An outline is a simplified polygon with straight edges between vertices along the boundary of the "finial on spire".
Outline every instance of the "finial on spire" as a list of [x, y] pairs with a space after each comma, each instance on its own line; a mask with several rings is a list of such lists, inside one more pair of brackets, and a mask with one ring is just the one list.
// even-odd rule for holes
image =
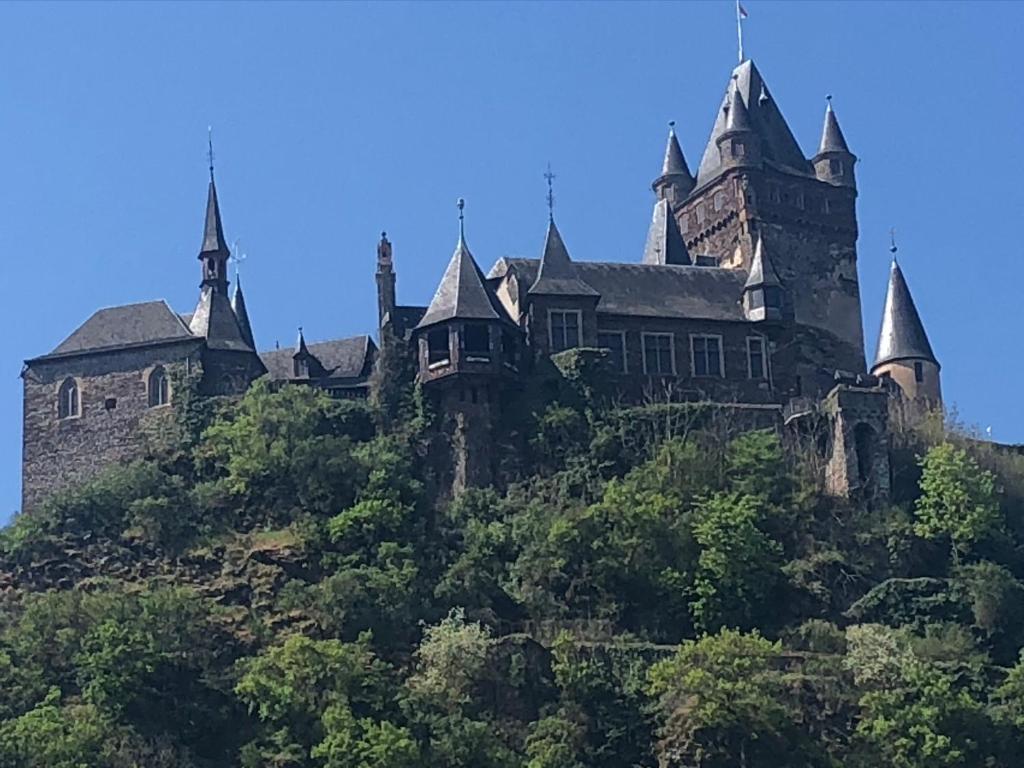
[[207, 154], [210, 177], [212, 183], [214, 180], [214, 154], [212, 140], [212, 126], [208, 126], [208, 154]]
[[675, 133], [674, 129], [676, 124], [676, 120], [670, 120], [668, 123], [671, 135]]
[[464, 214], [465, 202], [464, 198], [461, 197], [457, 199], [457, 207], [459, 211], [458, 217], [459, 219], [459, 233], [460, 241], [464, 241]]
[[889, 249], [892, 256], [894, 263], [896, 260], [896, 256], [898, 249], [896, 242], [895, 233], [895, 228], [890, 228], [890, 245]]
[[553, 194], [553, 181], [557, 176], [552, 172], [550, 163], [548, 163], [544, 177], [547, 182], [548, 191], [547, 196], [547, 202], [549, 210], [549, 220], [553, 222], [554, 195]]

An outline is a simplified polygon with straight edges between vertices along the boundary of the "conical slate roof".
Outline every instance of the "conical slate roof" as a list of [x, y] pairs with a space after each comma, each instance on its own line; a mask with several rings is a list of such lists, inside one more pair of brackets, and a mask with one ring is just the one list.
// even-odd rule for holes
[[423, 328], [437, 323], [455, 319], [499, 320], [500, 316], [494, 307], [485, 284], [485, 279], [467, 246], [461, 233], [457, 246], [433, 298], [417, 328]]
[[692, 260], [668, 200], [662, 198], [655, 205], [643, 256], [643, 264], [662, 265], [670, 264], [681, 265], [692, 265]]
[[684, 175], [692, 180], [692, 176], [682, 151], [673, 127], [670, 128], [663, 164], [662, 172], [662, 176]]
[[231, 306], [243, 338], [249, 346], [255, 349], [255, 345], [254, 338], [246, 306], [239, 275], [236, 275], [236, 284], [231, 303]]
[[299, 327], [295, 351], [293, 357], [309, 356], [310, 354], [304, 338], [303, 329]]
[[743, 289], [746, 290], [762, 287], [780, 286], [781, 282], [770, 260], [767, 250], [763, 244], [763, 239], [759, 237], [755, 249], [748, 278]]
[[725, 123], [725, 132], [753, 131], [749, 113], [741, 95], [739, 88], [734, 85], [729, 100]]
[[847, 143], [839, 125], [830, 101], [827, 105], [821, 140], [818, 151], [819, 155], [828, 152], [837, 152], [850, 153]]
[[[813, 177], [813, 170], [806, 159], [753, 62], [747, 60], [735, 68], [722, 102], [722, 107], [729, 106], [734, 90], [738, 92], [744, 104], [749, 124], [761, 140], [761, 153], [766, 162], [789, 172]], [[702, 186], [716, 178], [722, 170], [717, 141], [726, 130], [730, 112], [735, 110], [720, 108], [702, 158], [697, 176], [697, 185]]]
[[931, 347], [921, 320], [900, 267], [894, 259], [892, 266], [884, 308], [874, 368], [891, 361], [910, 359], [925, 360], [938, 364]]
[[208, 190], [208, 199], [204, 227], [204, 232], [201, 253], [227, 252], [228, 248], [224, 235], [221, 217], [215, 184], [211, 177]]
[[550, 218], [543, 253], [541, 258], [536, 279], [527, 293], [535, 295], [540, 294], [567, 296], [587, 296], [598, 297], [598, 293], [580, 278], [554, 221]]
[[252, 344], [245, 338], [228, 297], [207, 284], [202, 289], [199, 301], [190, 321], [189, 328], [194, 335], [204, 337], [209, 348], [236, 351], [254, 351]]

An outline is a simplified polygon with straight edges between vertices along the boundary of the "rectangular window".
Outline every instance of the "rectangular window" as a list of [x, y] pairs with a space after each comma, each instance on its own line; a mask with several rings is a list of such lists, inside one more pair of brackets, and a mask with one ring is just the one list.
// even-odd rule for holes
[[598, 336], [598, 347], [608, 350], [608, 362], [611, 370], [621, 373], [626, 373], [625, 337], [625, 333], [621, 331], [599, 331]]
[[709, 335], [691, 335], [692, 370], [694, 376], [703, 377], [723, 377], [723, 367], [721, 337]]
[[516, 336], [511, 332], [507, 330], [502, 330], [502, 360], [505, 365], [513, 369], [517, 367], [518, 363], [518, 342]]
[[923, 383], [924, 379], [924, 372], [923, 363], [919, 362], [914, 362], [915, 383]]
[[433, 329], [427, 334], [428, 356], [428, 365], [440, 365], [450, 362], [449, 333], [447, 326]]
[[466, 323], [463, 327], [463, 343], [467, 359], [490, 360], [490, 328], [484, 323]]
[[558, 352], [580, 346], [580, 330], [582, 322], [580, 310], [550, 310], [549, 315], [549, 321], [550, 343], [552, 352]]
[[747, 337], [747, 344], [748, 366], [748, 375], [750, 379], [759, 380], [767, 379], [767, 363], [765, 339], [762, 337]]
[[649, 333], [651, 334], [643, 334], [643, 357], [644, 373], [651, 375], [674, 375], [675, 371], [673, 347], [673, 334]]

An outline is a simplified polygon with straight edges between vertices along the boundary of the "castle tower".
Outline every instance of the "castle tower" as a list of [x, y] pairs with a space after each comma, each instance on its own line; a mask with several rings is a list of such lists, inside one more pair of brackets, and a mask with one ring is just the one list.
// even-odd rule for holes
[[658, 200], [668, 200], [672, 202], [681, 202], [692, 190], [696, 182], [689, 169], [674, 130], [675, 121], [669, 123], [670, 129], [661, 173], [652, 184], [652, 189], [656, 194]]
[[829, 97], [827, 105], [821, 140], [818, 151], [812, 160], [817, 178], [822, 181], [833, 185], [856, 189], [855, 170], [856, 157], [850, 151], [840, 128]]
[[908, 399], [932, 407], [941, 407], [940, 366], [934, 354], [900, 266], [897, 261], [893, 259], [883, 313], [876, 357], [870, 373], [876, 376], [890, 378], [898, 384]]
[[[747, 59], [733, 70], [699, 166], [694, 189], [682, 203], [674, 206], [677, 223], [692, 257], [710, 257], [723, 267], [750, 271], [757, 241], [762, 240], [788, 296], [787, 314], [792, 316], [795, 333], [830, 334], [829, 367], [858, 373], [866, 372], [856, 248], [857, 235], [856, 192], [851, 173], [853, 154], [843, 154], [834, 114], [826, 118], [828, 140], [817, 156], [823, 167], [832, 168], [826, 160], [838, 160], [843, 171], [822, 180], [796, 141], [771, 92], [754, 63]], [[832, 379], [819, 360], [807, 358], [794, 361], [808, 390], [822, 391]]]
[[393, 267], [392, 252], [392, 246], [387, 237], [386, 232], [381, 232], [381, 238], [377, 250], [377, 263], [376, 278], [378, 302], [378, 314], [379, 328], [383, 329], [388, 318], [393, 316], [396, 306], [396, 275]]

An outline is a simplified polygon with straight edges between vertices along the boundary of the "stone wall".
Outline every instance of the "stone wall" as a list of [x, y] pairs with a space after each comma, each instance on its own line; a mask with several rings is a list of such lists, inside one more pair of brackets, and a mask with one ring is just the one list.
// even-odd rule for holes
[[860, 497], [866, 500], [888, 499], [891, 489], [890, 451], [888, 423], [890, 394], [885, 386], [855, 386], [840, 384], [833, 389], [823, 403], [823, 409], [829, 418], [831, 443], [825, 471], [825, 487], [835, 495]]
[[[143, 456], [172, 424], [171, 407], [149, 407], [147, 384], [149, 374], [156, 365], [163, 365], [172, 381], [181, 373], [200, 368], [200, 344], [193, 340], [182, 343], [29, 362], [23, 373], [24, 399], [22, 486], [23, 511], [29, 510], [53, 491], [90, 478], [112, 463], [121, 463]], [[79, 416], [58, 419], [58, 390], [68, 377], [76, 379], [80, 395]], [[175, 396], [172, 383], [171, 401]]]

